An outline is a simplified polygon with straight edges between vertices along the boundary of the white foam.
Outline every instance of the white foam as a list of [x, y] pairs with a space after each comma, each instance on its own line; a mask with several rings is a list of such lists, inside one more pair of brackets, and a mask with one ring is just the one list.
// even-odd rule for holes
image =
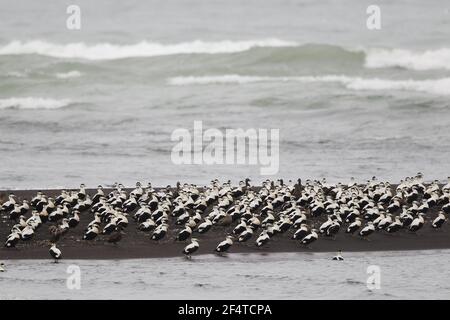
[[170, 78], [166, 81], [171, 85], [195, 85], [218, 84], [243, 84], [259, 82], [303, 82], [307, 83], [320, 82], [335, 82], [348, 83], [355, 79], [362, 79], [360, 78], [354, 78], [342, 75], [309, 76], [287, 76], [283, 77], [263, 76], [252, 76], [229, 74], [230, 75], [208, 76], [196, 76], [176, 77]]
[[26, 42], [18, 41], [13, 41], [0, 48], [0, 55], [9, 55], [36, 54], [59, 58], [74, 58], [94, 60], [109, 60], [136, 57], [145, 57], [180, 54], [209, 54], [232, 53], [246, 51], [256, 47], [284, 47], [297, 46], [298, 44], [294, 42], [275, 39], [264, 39], [262, 40], [236, 41], [231, 41], [227, 40], [214, 42], [207, 42], [199, 40], [174, 44], [165, 44], [143, 41], [135, 44], [127, 45], [122, 45], [106, 43], [101, 43], [89, 45], [81, 42], [77, 43], [59, 44], [36, 40]]
[[[227, 40], [219, 41], [205, 41], [199, 40], [170, 44], [164, 44], [156, 42], [144, 41], [133, 44], [125, 44], [101, 43], [87, 44], [82, 42], [61, 44], [41, 40], [21, 41], [12, 41], [0, 47], [0, 55], [11, 55], [36, 54], [58, 58], [69, 58], [95, 60], [109, 60], [138, 57], [147, 57], [182, 54], [221, 54], [242, 52], [258, 47], [301, 47], [301, 43], [273, 38], [238, 41]], [[376, 68], [399, 67], [416, 70], [430, 70], [441, 69], [450, 70], [450, 48], [445, 48], [422, 51], [416, 51], [395, 48], [391, 49], [374, 48], [366, 49], [360, 48], [343, 48], [349, 52], [365, 52], [365, 68]]]
[[56, 77], [60, 79], [67, 79], [81, 77], [82, 73], [76, 70], [73, 70], [68, 72], [62, 73], [56, 73]]
[[8, 72], [7, 71], [6, 76], [9, 77], [24, 78], [27, 77], [27, 74], [22, 72], [14, 71], [10, 71], [12, 72]]
[[394, 80], [378, 79], [357, 79], [350, 81], [346, 83], [346, 87], [350, 89], [357, 90], [383, 90], [387, 91], [392, 90], [411, 91], [422, 92], [439, 95], [450, 95], [450, 78], [431, 79], [423, 80]]
[[415, 70], [430, 70], [441, 69], [450, 70], [450, 48], [441, 48], [443, 49], [429, 50], [422, 52], [415, 52], [403, 49], [373, 49], [365, 50], [366, 55], [365, 60], [365, 66], [368, 68], [375, 68], [398, 67]]
[[373, 78], [369, 78], [351, 77], [343, 75], [309, 76], [287, 77], [253, 76], [249, 76], [232, 74], [230, 75], [208, 76], [198, 76], [176, 77], [168, 79], [168, 84], [173, 85], [196, 85], [219, 84], [244, 84], [260, 82], [301, 82], [305, 83], [326, 82], [335, 82], [340, 83], [349, 89], [356, 90], [382, 90], [386, 91], [395, 90], [423, 92], [440, 95], [450, 95], [450, 78], [446, 78], [422, 80], [414, 80], [410, 79], [404, 80], [396, 80]]
[[229, 75], [209, 76], [185, 76], [169, 78], [167, 82], [171, 85], [196, 85], [219, 84], [241, 84], [257, 82], [272, 81], [281, 81], [281, 78], [271, 77], [245, 76], [238, 75], [234, 74]]
[[12, 97], [13, 98], [0, 99], [0, 109], [12, 108], [23, 109], [56, 109], [68, 106], [71, 102], [70, 100], [66, 99], [59, 100], [47, 98], [33, 97], [18, 98]]

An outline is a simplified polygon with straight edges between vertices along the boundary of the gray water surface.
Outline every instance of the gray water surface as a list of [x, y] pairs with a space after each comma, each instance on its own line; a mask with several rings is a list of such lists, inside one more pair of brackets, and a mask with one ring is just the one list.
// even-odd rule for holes
[[[236, 165], [174, 165], [170, 157], [174, 144], [170, 138], [174, 129], [185, 128], [192, 132], [194, 121], [203, 121], [204, 128], [280, 129], [279, 178], [327, 178], [331, 181], [347, 180], [352, 176], [364, 181], [374, 175], [394, 182], [421, 171], [427, 179], [445, 179], [450, 173], [450, 143], [448, 127], [450, 123], [450, 8], [448, 0], [377, 1], [381, 9], [382, 30], [371, 31], [366, 28], [366, 9], [372, 2], [356, 0], [338, 1], [231, 1], [77, 1], [82, 13], [81, 30], [68, 30], [66, 8], [73, 1], [47, 1], [16, 0], [0, 2], [0, 188], [22, 188], [77, 187], [82, 181], [91, 187], [118, 181], [130, 186], [139, 180], [162, 186], [181, 180], [203, 185], [213, 178], [238, 180], [248, 176], [261, 182], [260, 166]], [[227, 81], [227, 75], [238, 76], [232, 81]], [[328, 76], [338, 77], [330, 82]]]
[[[277, 253], [265, 255], [253, 254], [230, 254], [226, 258], [213, 255], [195, 256], [190, 262], [183, 258], [116, 260], [62, 260], [56, 265], [50, 260], [16, 260], [6, 261], [8, 271], [0, 274], [0, 299], [450, 299], [450, 270], [448, 266], [450, 262], [450, 250], [423, 251], [352, 253], [344, 253], [345, 261], [331, 261], [331, 253]], [[81, 288], [69, 290], [66, 283], [68, 277], [67, 268], [71, 265], [79, 266], [81, 271]], [[367, 286], [367, 281], [371, 274], [367, 273], [369, 266], [378, 266], [380, 271], [380, 289], [370, 290]]]

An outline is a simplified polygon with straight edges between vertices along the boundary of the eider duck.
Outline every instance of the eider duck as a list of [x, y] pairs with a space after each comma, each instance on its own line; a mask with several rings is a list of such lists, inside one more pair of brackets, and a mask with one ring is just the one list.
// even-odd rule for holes
[[266, 229], [266, 231], [269, 236], [269, 237], [273, 237], [275, 234], [280, 232], [279, 226], [276, 224], [272, 225], [267, 225], [265, 231]]
[[166, 234], [168, 229], [168, 225], [165, 223], [163, 223], [156, 228], [151, 237], [151, 239], [156, 241], [160, 240], [164, 238]]
[[110, 234], [116, 229], [117, 225], [117, 218], [113, 218], [108, 224], [106, 224], [102, 231], [103, 236], [104, 235], [108, 235]]
[[305, 224], [301, 224], [299, 229], [296, 231], [292, 237], [292, 239], [298, 240], [302, 240], [310, 233], [307, 225]]
[[192, 233], [192, 228], [187, 225], [185, 225], [185, 228], [181, 230], [178, 234], [176, 238], [177, 241], [184, 241], [190, 237]]
[[182, 225], [187, 224], [185, 223], [189, 220], [190, 216], [189, 212], [186, 212], [184, 213], [179, 216], [178, 217], [175, 224], [178, 225]]
[[186, 257], [187, 259], [191, 259], [191, 255], [199, 249], [199, 244], [197, 239], [196, 238], [192, 238], [191, 241], [191, 243], [184, 248], [183, 253]]
[[270, 238], [270, 237], [266, 231], [262, 231], [258, 238], [257, 238], [255, 242], [257, 247], [261, 247], [265, 244], [269, 242]]
[[100, 184], [97, 189], [97, 192], [92, 199], [92, 202], [95, 204], [99, 202], [101, 198], [105, 196], [103, 189], [103, 188]]
[[247, 227], [245, 231], [241, 233], [241, 234], [238, 239], [239, 242], [245, 242], [251, 238], [253, 234], [253, 229], [249, 227]]
[[323, 223], [322, 224], [319, 228], [319, 232], [322, 234], [326, 233], [326, 232], [328, 229], [333, 223], [334, 222], [332, 218], [330, 217], [332, 216], [328, 216], [326, 221]]
[[116, 224], [118, 227], [125, 228], [128, 226], [128, 222], [127, 213], [123, 213], [123, 214], [119, 212], [118, 216], [117, 217]]
[[403, 226], [402, 222], [401, 222], [399, 217], [397, 216], [396, 216], [393, 222], [388, 226], [387, 226], [385, 230], [389, 233], [393, 233], [399, 231]]
[[85, 186], [86, 185], [82, 184], [81, 183], [80, 188], [77, 195], [79, 200], [85, 200], [86, 196], [86, 193]]
[[361, 222], [361, 218], [357, 217], [354, 222], [349, 225], [345, 232], [348, 233], [353, 234], [360, 228], [362, 223]]
[[301, 225], [305, 223], [307, 219], [305, 214], [303, 213], [301, 213], [299, 217], [294, 220], [293, 228], [296, 229], [300, 228], [301, 226]]
[[336, 256], [333, 257], [332, 260], [339, 261], [343, 261], [344, 259], [342, 255], [342, 251], [340, 250], [339, 250], [336, 255]]
[[241, 220], [241, 222], [234, 228], [232, 232], [234, 233], [232, 234], [239, 235], [247, 229], [247, 224], [245, 220]]
[[9, 234], [5, 243], [5, 247], [8, 248], [14, 248], [21, 238], [21, 234], [17, 231], [14, 232], [13, 231], [10, 235]]
[[122, 207], [123, 207], [124, 212], [129, 213], [130, 213], [135, 210], [138, 206], [137, 199], [136, 201], [136, 196], [132, 195], [129, 199], [124, 202]]
[[8, 200], [9, 201], [7, 201], [1, 205], [0, 210], [1, 211], [10, 211], [14, 209], [16, 202], [16, 198], [14, 194], [10, 194]]
[[57, 248], [55, 243], [54, 242], [49, 250], [50, 255], [54, 258], [54, 261], [56, 264], [58, 260], [61, 259], [62, 255], [61, 250]]
[[52, 211], [48, 216], [48, 221], [51, 222], [55, 222], [63, 218], [64, 216], [63, 210], [63, 206], [61, 205], [57, 205], [56, 210]]
[[260, 227], [261, 223], [259, 219], [258, 219], [256, 215], [252, 215], [254, 216], [248, 221], [250, 225], [248, 226], [254, 230], [252, 231], [255, 231]]
[[20, 206], [17, 203], [13, 205], [13, 209], [10, 211], [9, 215], [9, 219], [12, 220], [17, 221], [21, 214]]
[[409, 227], [414, 219], [412, 215], [410, 213], [406, 212], [405, 212], [400, 215], [400, 219], [403, 227]]
[[31, 239], [34, 235], [34, 230], [31, 226], [27, 226], [22, 230], [21, 234], [21, 238], [23, 241], [27, 241]]
[[132, 196], [138, 199], [141, 198], [144, 193], [144, 189], [142, 187], [141, 183], [139, 182], [136, 183], [136, 188], [130, 192], [130, 196]]
[[359, 236], [363, 237], [361, 238], [366, 238], [375, 231], [375, 228], [372, 222], [370, 220], [365, 227], [359, 232]]
[[152, 217], [151, 216], [152, 212], [147, 203], [142, 203], [141, 202], [140, 207], [136, 212], [133, 217], [137, 222], [141, 223]]
[[339, 232], [340, 226], [340, 222], [339, 224], [338, 220], [334, 220], [332, 224], [327, 228], [325, 236], [326, 235], [328, 237], [332, 237], [334, 239], [336, 234]]
[[151, 230], [155, 229], [156, 225], [155, 221], [151, 218], [148, 218], [148, 219], [141, 223], [138, 227], [139, 230], [144, 231], [151, 231]]
[[227, 236], [225, 240], [219, 243], [215, 249], [215, 252], [219, 253], [223, 253], [228, 251], [228, 250], [233, 244], [232, 236]]
[[436, 229], [441, 227], [446, 220], [446, 218], [442, 211], [440, 211], [437, 217], [433, 220], [432, 225], [432, 227]]
[[413, 221], [409, 227], [409, 229], [411, 232], [415, 232], [419, 230], [423, 227], [424, 223], [424, 217], [423, 219], [424, 214], [420, 213], [418, 215]]
[[95, 225], [94, 225], [90, 228], [89, 228], [83, 236], [83, 240], [92, 240], [98, 236], [99, 232], [99, 228]]
[[75, 228], [78, 224], [80, 220], [79, 213], [79, 212], [75, 210], [74, 209], [73, 214], [69, 219], [69, 221], [68, 223], [70, 228]]
[[210, 219], [209, 218], [205, 218], [205, 221], [198, 226], [197, 231], [202, 234], [205, 233], [212, 227], [212, 223]]
[[377, 226], [377, 229], [382, 230], [386, 229], [393, 221], [392, 220], [392, 214], [388, 213], [385, 218], [380, 221]]
[[32, 207], [36, 207], [37, 205], [41, 200], [43, 196], [43, 193], [40, 191], [38, 191], [35, 197], [32, 198], [31, 203]]
[[312, 229], [310, 233], [301, 240], [301, 244], [307, 246], [317, 240], [318, 238], [317, 230], [316, 229]]
[[194, 206], [194, 209], [197, 211], [204, 212], [206, 210], [207, 206], [207, 204], [204, 196], [201, 196], [196, 202]]
[[281, 233], [285, 233], [292, 225], [292, 223], [289, 217], [285, 217], [285, 218], [279, 221], [279, 232]]

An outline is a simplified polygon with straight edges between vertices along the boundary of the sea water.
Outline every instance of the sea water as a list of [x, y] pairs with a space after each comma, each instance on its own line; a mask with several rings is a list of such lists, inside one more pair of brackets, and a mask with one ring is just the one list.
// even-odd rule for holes
[[[264, 255], [256, 254], [230, 254], [226, 257], [211, 255], [194, 256], [190, 261], [183, 257], [121, 260], [62, 260], [56, 264], [51, 260], [12, 260], [6, 261], [7, 272], [0, 273], [0, 299], [450, 299], [450, 270], [447, 266], [450, 262], [450, 250], [422, 251], [351, 253], [344, 253], [345, 261], [333, 261], [331, 253], [274, 253]], [[79, 277], [79, 282], [74, 282], [75, 268]]]
[[450, 3], [446, 0], [377, 1], [381, 11], [381, 30], [369, 30], [366, 25], [368, 2], [356, 0], [340, 1], [237, 0], [209, 1], [191, 0], [125, 1], [77, 1], [81, 11], [81, 30], [69, 30], [66, 26], [68, 1], [51, 2], [27, 0], [0, 1], [0, 189], [15, 188], [77, 187], [82, 182], [92, 187], [117, 182], [132, 186], [138, 180], [158, 186], [174, 185], [178, 180], [204, 185], [214, 178], [238, 180], [249, 176], [257, 184], [261, 181], [260, 166], [238, 165], [176, 165], [171, 160], [171, 133], [180, 127], [193, 131], [194, 121], [202, 121], [204, 128], [280, 129], [278, 178], [326, 178], [330, 181], [347, 181], [353, 176], [362, 181], [375, 176], [394, 182], [421, 171], [427, 180], [446, 179], [450, 172], [450, 39]]

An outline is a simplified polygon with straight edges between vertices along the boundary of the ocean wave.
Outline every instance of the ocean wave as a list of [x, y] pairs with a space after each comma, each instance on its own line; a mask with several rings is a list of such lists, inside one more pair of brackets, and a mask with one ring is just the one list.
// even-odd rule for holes
[[7, 72], [6, 75], [8, 77], [23, 78], [27, 77], [27, 74], [23, 72], [13, 71], [9, 72]]
[[261, 40], [235, 41], [228, 40], [212, 42], [207, 42], [199, 40], [174, 44], [165, 44], [143, 41], [135, 44], [127, 45], [122, 45], [107, 43], [101, 43], [89, 45], [81, 42], [77, 43], [59, 44], [36, 40], [26, 42], [18, 41], [13, 41], [1, 47], [0, 48], [0, 55], [11, 55], [36, 54], [58, 58], [75, 58], [93, 60], [110, 60], [127, 58], [159, 56], [181, 54], [211, 54], [234, 53], [245, 51], [258, 47], [290, 47], [299, 45], [296, 42], [273, 39], [265, 39]]
[[12, 97], [14, 98], [0, 99], [0, 109], [14, 108], [19, 109], [56, 109], [65, 107], [70, 105], [71, 101], [67, 99], [58, 100], [54, 99], [46, 98], [32, 97], [18, 98]]
[[356, 79], [349, 82], [345, 84], [347, 88], [357, 90], [392, 90], [411, 91], [422, 92], [439, 95], [450, 95], [450, 78], [441, 78], [439, 79], [415, 80], [410, 79], [406, 80], [397, 80], [375, 79]]
[[326, 44], [302, 43], [274, 38], [258, 39], [238, 41], [227, 40], [217, 41], [208, 41], [198, 40], [169, 44], [147, 41], [130, 44], [101, 43], [87, 44], [82, 42], [62, 44], [42, 40], [20, 41], [16, 40], [0, 46], [0, 55], [16, 55], [35, 54], [57, 58], [65, 58], [95, 60], [109, 60], [133, 58], [163, 56], [185, 54], [224, 54], [244, 52], [256, 48], [278, 48], [278, 58], [285, 56], [287, 62], [298, 59], [303, 61], [329, 59], [347, 58], [359, 62], [362, 56], [365, 68], [384, 68], [399, 67], [414, 70], [434, 70], [439, 69], [450, 70], [450, 48], [445, 48], [422, 51], [416, 51], [398, 48], [376, 48], [348, 47]]
[[422, 92], [440, 95], [450, 95], [450, 78], [431, 79], [423, 80], [414, 80], [410, 79], [404, 80], [396, 80], [373, 78], [350, 77], [343, 75], [309, 76], [274, 77], [268, 76], [250, 76], [231, 74], [230, 75], [208, 76], [197, 76], [177, 77], [169, 78], [167, 81], [169, 85], [197, 85], [220, 84], [244, 84], [262, 82], [300, 82], [305, 83], [328, 82], [333, 82], [340, 83], [348, 89], [357, 90], [390, 90], [413, 91]]
[[365, 50], [366, 57], [365, 58], [365, 67], [370, 68], [379, 68], [398, 67], [420, 71], [427, 70], [443, 69], [450, 70], [450, 48], [443, 48], [436, 50], [429, 50], [422, 52], [415, 52], [403, 49], [373, 49]]
[[73, 70], [68, 72], [62, 73], [56, 73], [56, 75], [55, 76], [60, 79], [67, 79], [81, 77], [82, 73], [76, 70]]

